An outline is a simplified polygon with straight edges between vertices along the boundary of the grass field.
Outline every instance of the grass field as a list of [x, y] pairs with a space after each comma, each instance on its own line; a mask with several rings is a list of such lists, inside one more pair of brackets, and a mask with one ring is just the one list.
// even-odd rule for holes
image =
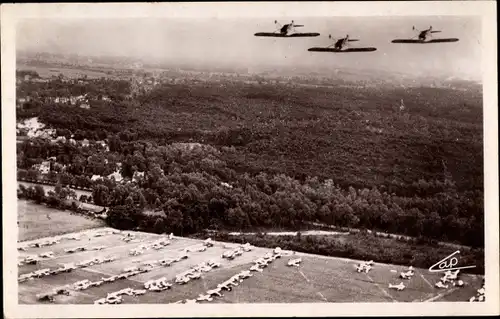
[[42, 66], [22, 65], [18, 65], [17, 68], [21, 70], [30, 70], [35, 71], [43, 78], [48, 78], [52, 76], [57, 76], [62, 73], [65, 77], [72, 78], [80, 78], [86, 76], [89, 78], [94, 78], [109, 77], [109, 74], [102, 72], [87, 70], [79, 68], [74, 68], [51, 66]]
[[[214, 298], [214, 303], [348, 302], [404, 302], [434, 300], [439, 301], [466, 301], [481, 286], [481, 278], [465, 274], [462, 279], [466, 282], [466, 286], [458, 289], [440, 290], [433, 287], [441, 274], [431, 274], [427, 270], [417, 269], [414, 278], [405, 282], [407, 288], [400, 292], [388, 289], [388, 283], [399, 284], [398, 272], [405, 270], [400, 266], [378, 264], [367, 274], [355, 272], [355, 265], [359, 261], [295, 253], [294, 256], [287, 256], [277, 259], [260, 273], [252, 272], [253, 276], [244, 280], [230, 292], [224, 292], [223, 297]], [[19, 274], [28, 273], [37, 269], [56, 268], [65, 263], [78, 262], [99, 256], [116, 256], [116, 261], [78, 269], [71, 272], [34, 279], [19, 283], [19, 303], [24, 304], [38, 303], [36, 294], [49, 291], [54, 288], [72, 284], [83, 279], [94, 281], [113, 275], [118, 275], [125, 268], [139, 265], [143, 262], [178, 256], [185, 248], [200, 245], [201, 240], [179, 237], [175, 237], [169, 245], [160, 250], [148, 249], [140, 256], [130, 256], [128, 251], [142, 244], [153, 242], [164, 236], [146, 233], [128, 232], [136, 235], [135, 242], [124, 242], [121, 234], [109, 234], [99, 237], [93, 237], [95, 233], [110, 228], [100, 228], [80, 232], [81, 240], [61, 239], [59, 244], [37, 248], [29, 248], [25, 251], [20, 251], [20, 257], [50, 251], [54, 252], [55, 258], [43, 260], [36, 265], [23, 265], [19, 267]], [[160, 266], [149, 272], [81, 291], [71, 291], [70, 296], [56, 296], [54, 302], [58, 304], [88, 304], [106, 296], [107, 294], [124, 288], [143, 289], [144, 282], [165, 276], [173, 285], [171, 289], [163, 292], [148, 292], [144, 295], [135, 297], [123, 296], [123, 303], [170, 303], [185, 299], [194, 299], [200, 294], [204, 293], [243, 270], [249, 270], [253, 260], [272, 250], [258, 247], [230, 261], [221, 257], [223, 252], [237, 245], [215, 241], [214, 246], [203, 252], [189, 252], [189, 257], [167, 267]], [[202, 274], [202, 278], [183, 285], [174, 284], [176, 275], [209, 260], [219, 261], [222, 266]], [[107, 246], [102, 250], [68, 254], [63, 250], [82, 246], [90, 247]], [[287, 261], [300, 255], [304, 262], [298, 267], [287, 267]], [[28, 245], [32, 242], [23, 242], [20, 246]], [[398, 273], [390, 272], [397, 269]]]
[[79, 215], [73, 214], [67, 211], [63, 211], [36, 204], [25, 200], [18, 200], [18, 241], [23, 241], [62, 234], [91, 228], [100, 227], [104, 224], [102, 221], [90, 219]]

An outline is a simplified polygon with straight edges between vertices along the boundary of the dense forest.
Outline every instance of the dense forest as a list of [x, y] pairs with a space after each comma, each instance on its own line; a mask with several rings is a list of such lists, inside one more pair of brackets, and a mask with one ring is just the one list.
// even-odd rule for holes
[[[41, 178], [32, 166], [50, 157], [57, 158], [46, 178], [62, 184], [92, 187], [94, 204], [110, 207], [108, 221], [111, 226], [124, 229], [138, 228], [159, 233], [166, 231], [186, 235], [207, 229], [252, 229], [258, 227], [299, 229], [304, 221], [316, 221], [332, 225], [371, 229], [480, 247], [484, 245], [482, 111], [481, 92], [470, 92], [448, 89], [426, 88], [396, 89], [321, 88], [257, 85], [239, 83], [178, 85], [164, 84], [131, 100], [126, 82], [106, 79], [88, 81], [83, 87], [57, 79], [47, 83], [32, 83], [18, 86], [22, 94], [36, 95], [36, 99], [18, 111], [18, 119], [36, 116], [62, 136], [92, 140], [88, 147], [34, 138], [17, 145], [19, 177]], [[112, 101], [92, 100], [90, 109], [69, 108], [51, 103], [42, 97], [83, 93], [113, 96]], [[108, 178], [92, 181], [92, 175], [108, 175], [117, 170], [128, 180], [138, 171], [145, 175], [128, 184], [118, 183]], [[110, 151], [97, 144], [94, 140], [106, 140]], [[399, 110], [400, 99], [405, 100], [406, 110]]]

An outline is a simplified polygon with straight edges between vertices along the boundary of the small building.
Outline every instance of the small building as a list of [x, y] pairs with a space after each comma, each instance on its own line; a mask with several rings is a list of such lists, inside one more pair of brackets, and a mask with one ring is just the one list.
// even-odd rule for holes
[[123, 179], [123, 178], [121, 174], [119, 169], [116, 169], [118, 170], [113, 173], [107, 176], [109, 179], [113, 179], [117, 182], [121, 182]]
[[144, 172], [140, 172], [136, 171], [137, 172], [134, 172], [132, 179], [134, 182], [138, 182], [139, 180], [144, 178], [145, 173]]
[[102, 179], [102, 176], [98, 175], [94, 175], [91, 177], [91, 181], [96, 181]]
[[42, 174], [48, 174], [50, 171], [50, 163], [49, 161], [45, 161], [39, 164], [36, 164], [32, 167], [37, 170]]
[[84, 139], [81, 143], [82, 147], [89, 147], [90, 145], [90, 143], [88, 139]]

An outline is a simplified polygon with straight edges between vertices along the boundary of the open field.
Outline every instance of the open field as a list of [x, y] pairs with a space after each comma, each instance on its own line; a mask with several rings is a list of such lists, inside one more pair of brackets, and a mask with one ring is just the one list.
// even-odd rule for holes
[[18, 237], [18, 241], [22, 241], [51, 236], [92, 228], [99, 227], [103, 225], [102, 221], [90, 219], [85, 217], [56, 209], [50, 208], [43, 205], [39, 205], [25, 200], [18, 200], [18, 226], [19, 232]]
[[[399, 283], [398, 272], [405, 270], [400, 266], [377, 264], [368, 274], [355, 272], [355, 266], [358, 261], [345, 259], [293, 253], [294, 256], [285, 256], [272, 262], [263, 272], [252, 272], [253, 276], [244, 280], [230, 292], [224, 292], [223, 297], [217, 297], [211, 302], [224, 303], [275, 302], [399, 302], [424, 301], [434, 298], [439, 301], [443, 300], [466, 301], [481, 286], [481, 278], [471, 275], [465, 275], [461, 278], [466, 284], [465, 288], [442, 290], [433, 287], [441, 274], [432, 274], [423, 269], [416, 269], [416, 274], [411, 280], [405, 281], [407, 288], [400, 292], [387, 289], [389, 283]], [[142, 262], [177, 257], [188, 247], [200, 246], [203, 241], [175, 236], [169, 245], [159, 250], [150, 249], [137, 256], [129, 256], [129, 251], [143, 244], [152, 243], [165, 236], [131, 231], [102, 234], [111, 228], [101, 228], [80, 232], [81, 240], [73, 240], [61, 238], [59, 244], [20, 251], [20, 257], [52, 251], [55, 257], [51, 259], [44, 259], [36, 265], [23, 265], [19, 267], [19, 275], [39, 269], [48, 268], [53, 269], [70, 262], [76, 263], [96, 257], [116, 256], [116, 261], [77, 269], [71, 272], [37, 278], [19, 283], [19, 302], [23, 304], [37, 303], [36, 294], [49, 291], [54, 288], [72, 284], [83, 279], [97, 281], [104, 277], [120, 274], [127, 267], [140, 266]], [[56, 296], [54, 303], [88, 304], [106, 296], [107, 294], [124, 288], [142, 289], [145, 281], [166, 277], [173, 285], [171, 289], [161, 292], [148, 292], [141, 296], [123, 296], [123, 303], [170, 303], [185, 299], [193, 299], [209, 290], [243, 270], [249, 270], [252, 265], [252, 261], [273, 250], [258, 247], [230, 261], [221, 257], [223, 252], [238, 245], [214, 241], [214, 246], [202, 252], [188, 252], [188, 258], [175, 263], [168, 267], [158, 266], [148, 272], [81, 291], [70, 290], [70, 296]], [[191, 281], [184, 285], [174, 284], [175, 276], [180, 273], [209, 260], [219, 261], [222, 266], [203, 273], [201, 279]], [[82, 252], [67, 254], [64, 249], [82, 247], [107, 246], [103, 250]], [[301, 256], [304, 262], [298, 267], [287, 267], [287, 260]], [[127, 243], [122, 238], [125, 233], [135, 234], [135, 240]], [[19, 246], [27, 246], [32, 242], [24, 242]], [[94, 237], [96, 233], [101, 233], [100, 237]], [[390, 272], [395, 269], [398, 273]]]
[[87, 78], [94, 78], [109, 77], [110, 75], [104, 72], [100, 72], [88, 70], [80, 68], [74, 68], [51, 66], [46, 66], [38, 65], [36, 66], [23, 64], [16, 67], [20, 70], [26, 70], [35, 71], [43, 78], [49, 78], [52, 76], [58, 76], [59, 74], [63, 74], [63, 76], [70, 78], [80, 78], [87, 75]]

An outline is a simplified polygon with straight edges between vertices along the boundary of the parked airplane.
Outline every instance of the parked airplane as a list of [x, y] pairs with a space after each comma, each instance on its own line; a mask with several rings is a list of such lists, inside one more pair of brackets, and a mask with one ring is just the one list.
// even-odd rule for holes
[[302, 261], [302, 259], [300, 258], [295, 259], [289, 260], [288, 264], [286, 265], [290, 266], [294, 266], [298, 267], [299, 265]]
[[395, 289], [399, 291], [401, 291], [405, 289], [406, 288], [403, 282], [401, 282], [401, 283], [397, 285], [389, 284], [389, 289]]

